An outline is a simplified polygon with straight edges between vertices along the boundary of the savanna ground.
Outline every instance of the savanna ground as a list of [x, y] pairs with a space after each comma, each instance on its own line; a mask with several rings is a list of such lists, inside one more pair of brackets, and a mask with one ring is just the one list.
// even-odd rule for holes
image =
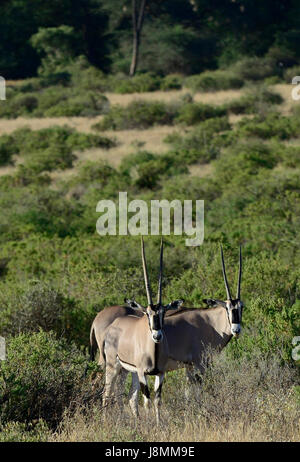
[[[300, 393], [298, 363], [292, 359], [292, 338], [299, 334], [300, 216], [300, 106], [291, 97], [291, 85], [282, 80], [275, 84], [269, 80], [247, 81], [239, 88], [201, 90], [202, 76], [193, 79], [193, 85], [179, 76], [173, 77], [181, 88], [121, 94], [104, 91], [100, 73], [83, 68], [81, 80], [72, 86], [57, 85], [47, 90], [38, 79], [10, 83], [7, 102], [1, 102], [0, 134], [1, 246], [0, 275], [0, 333], [7, 339], [7, 360], [1, 363], [0, 386], [0, 441], [299, 441]], [[141, 409], [141, 420], [135, 423], [124, 397], [123, 407], [112, 404], [110, 417], [104, 420], [101, 399], [103, 375], [94, 362], [89, 364], [87, 377], [83, 378], [88, 356], [87, 351], [90, 325], [96, 313], [105, 306], [122, 303], [125, 296], [134, 296], [143, 304], [145, 297], [138, 236], [99, 236], [94, 229], [97, 221], [96, 205], [100, 199], [118, 200], [118, 191], [127, 191], [130, 199], [205, 199], [205, 240], [201, 247], [185, 247], [185, 236], [165, 236], [165, 266], [164, 301], [184, 297], [186, 306], [201, 306], [204, 297], [225, 298], [218, 245], [223, 244], [230, 283], [235, 288], [239, 243], [243, 246], [242, 298], [244, 302], [243, 333], [238, 340], [233, 339], [204, 376], [202, 385], [187, 386], [182, 370], [167, 374], [163, 390], [162, 428], [155, 428], [153, 415], [146, 419]], [[155, 288], [159, 237], [147, 237], [146, 241], [151, 280]], [[92, 80], [96, 94], [94, 99], [84, 93]]]

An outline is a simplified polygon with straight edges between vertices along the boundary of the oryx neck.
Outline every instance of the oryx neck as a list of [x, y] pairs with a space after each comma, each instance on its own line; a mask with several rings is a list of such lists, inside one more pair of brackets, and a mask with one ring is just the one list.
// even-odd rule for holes
[[210, 324], [221, 337], [224, 338], [228, 339], [227, 337], [231, 338], [232, 336], [227, 310], [222, 306], [217, 306], [217, 307], [209, 309], [210, 310], [204, 310], [204, 312], [209, 319]]

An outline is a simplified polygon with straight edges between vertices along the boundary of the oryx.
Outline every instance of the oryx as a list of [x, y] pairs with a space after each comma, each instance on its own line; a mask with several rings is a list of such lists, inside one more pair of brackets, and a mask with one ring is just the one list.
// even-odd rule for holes
[[144, 397], [144, 405], [148, 410], [150, 402], [150, 395], [147, 380], [147, 375], [155, 375], [154, 389], [155, 393], [154, 403], [157, 423], [159, 422], [159, 410], [161, 402], [161, 393], [164, 376], [169, 356], [168, 343], [164, 331], [164, 318], [167, 310], [176, 309], [181, 305], [182, 300], [177, 300], [167, 305], [162, 304], [163, 249], [163, 243], [161, 242], [157, 303], [153, 303], [145, 255], [144, 242], [142, 237], [142, 260], [148, 307], [143, 307], [135, 301], [128, 301], [132, 309], [142, 313], [141, 317], [130, 315], [117, 317], [106, 330], [101, 347], [101, 354], [105, 361], [105, 387], [103, 401], [104, 407], [113, 392], [115, 381], [122, 368], [134, 374], [129, 398], [129, 402], [134, 415], [138, 416], [138, 392], [140, 387]]
[[166, 317], [164, 323], [164, 330], [168, 345], [168, 362], [166, 368], [166, 372], [175, 369], [185, 367], [188, 379], [193, 380], [191, 369], [194, 365], [202, 375], [206, 366], [207, 354], [210, 350], [221, 351], [228, 343], [233, 336], [236, 337], [240, 334], [243, 307], [243, 303], [240, 298], [242, 270], [242, 255], [240, 246], [239, 261], [239, 271], [236, 298], [232, 298], [227, 279], [224, 260], [223, 251], [221, 246], [221, 255], [222, 269], [225, 285], [227, 297], [225, 301], [210, 299], [202, 300], [211, 307], [207, 309], [199, 308], [183, 308], [173, 313]]

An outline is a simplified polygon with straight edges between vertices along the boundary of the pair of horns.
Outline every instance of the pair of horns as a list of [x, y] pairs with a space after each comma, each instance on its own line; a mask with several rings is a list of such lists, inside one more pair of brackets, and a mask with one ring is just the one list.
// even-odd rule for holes
[[[152, 307], [153, 305], [151, 289], [149, 279], [146, 261], [145, 254], [144, 243], [143, 236], [141, 239], [142, 256], [142, 260], [144, 276], [145, 286], [147, 295], [148, 305]], [[157, 300], [157, 304], [160, 305], [162, 301], [162, 287], [163, 265], [163, 242], [161, 238], [160, 257], [160, 267], [159, 274], [158, 287]]]
[[[221, 247], [221, 252], [222, 268], [223, 274], [226, 290], [227, 296], [227, 300], [232, 300], [227, 278], [226, 273], [224, 259], [222, 245]], [[239, 272], [237, 290], [236, 299], [240, 299], [241, 280], [242, 272], [242, 258], [241, 247], [240, 245], [239, 258]]]

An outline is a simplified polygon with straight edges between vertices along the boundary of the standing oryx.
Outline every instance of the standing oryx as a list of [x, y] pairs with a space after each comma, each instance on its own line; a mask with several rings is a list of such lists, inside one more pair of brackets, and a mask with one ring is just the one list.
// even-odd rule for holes
[[177, 309], [182, 302], [181, 300], [172, 302], [166, 306], [162, 305], [163, 246], [161, 241], [160, 262], [157, 303], [153, 304], [145, 256], [144, 243], [142, 238], [142, 258], [144, 277], [148, 304], [146, 308], [133, 301], [129, 301], [131, 308], [144, 314], [140, 317], [131, 315], [117, 317], [106, 331], [102, 343], [98, 346], [102, 349], [101, 354], [105, 361], [106, 368], [105, 387], [103, 402], [106, 406], [109, 397], [113, 391], [115, 381], [122, 368], [133, 373], [133, 381], [131, 389], [129, 402], [134, 414], [138, 415], [138, 392], [140, 387], [144, 397], [145, 408], [149, 408], [150, 395], [147, 380], [147, 375], [155, 375], [155, 397], [154, 401], [157, 421], [159, 423], [159, 409], [161, 402], [161, 392], [164, 375], [169, 356], [168, 343], [163, 331], [165, 312], [170, 309]]
[[195, 366], [202, 375], [206, 365], [206, 356], [209, 350], [214, 350], [221, 351], [227, 344], [233, 336], [238, 336], [241, 330], [241, 324], [243, 304], [240, 299], [242, 268], [242, 256], [240, 247], [239, 262], [239, 271], [236, 298], [232, 298], [227, 279], [222, 248], [221, 246], [221, 256], [222, 268], [227, 297], [225, 301], [210, 299], [203, 301], [212, 307], [208, 309], [196, 308], [184, 308], [167, 316], [164, 323], [164, 330], [168, 345], [168, 361], [166, 369], [168, 371], [179, 368], [186, 367], [187, 375], [190, 380], [192, 378], [190, 371], [191, 366]]
[[[208, 350], [212, 349], [220, 351], [225, 347], [232, 337], [240, 335], [243, 305], [240, 299], [242, 271], [242, 256], [240, 247], [239, 264], [239, 271], [236, 298], [232, 298], [227, 279], [224, 261], [223, 251], [221, 246], [221, 262], [227, 297], [225, 301], [210, 299], [203, 300], [212, 308], [207, 309], [199, 308], [185, 308], [167, 314], [164, 319], [164, 334], [168, 344], [168, 359], [165, 369], [167, 371], [185, 367], [189, 379], [191, 379], [190, 368], [194, 365], [202, 374], [205, 368], [204, 360]], [[142, 311], [135, 311], [139, 306], [135, 301], [125, 300], [129, 306], [116, 306], [106, 308], [97, 315], [93, 323], [91, 331], [91, 359], [98, 345], [100, 352], [100, 364], [104, 365], [106, 359], [103, 355], [104, 339], [111, 325], [115, 320], [135, 316], [141, 316]], [[130, 403], [135, 413], [136, 411], [139, 383], [136, 373], [132, 370], [132, 386], [130, 392]], [[178, 308], [182, 304], [181, 300], [171, 303], [171, 308]]]

